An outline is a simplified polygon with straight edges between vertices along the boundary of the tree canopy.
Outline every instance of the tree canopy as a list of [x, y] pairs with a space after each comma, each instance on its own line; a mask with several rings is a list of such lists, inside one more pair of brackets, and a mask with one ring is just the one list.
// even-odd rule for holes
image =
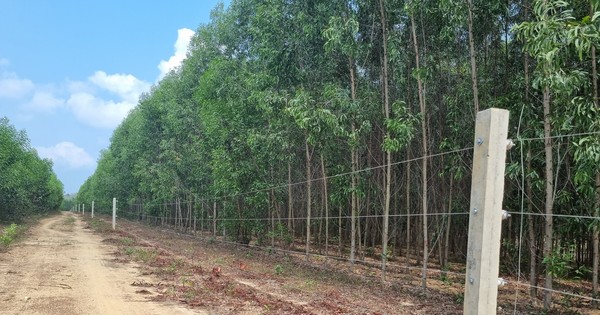
[[24, 131], [17, 131], [10, 123], [6, 117], [0, 119], [0, 221], [17, 221], [28, 215], [58, 210], [63, 200], [63, 186], [56, 176], [52, 169], [52, 162], [47, 159], [41, 159], [35, 150], [31, 148], [28, 137]]

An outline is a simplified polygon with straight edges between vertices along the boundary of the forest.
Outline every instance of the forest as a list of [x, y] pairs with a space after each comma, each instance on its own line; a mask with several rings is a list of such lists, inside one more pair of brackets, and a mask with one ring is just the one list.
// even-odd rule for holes
[[474, 124], [476, 112], [493, 107], [510, 110], [509, 135], [516, 145], [507, 155], [504, 206], [512, 216], [502, 225], [501, 274], [518, 275], [530, 283], [530, 295], [542, 298], [546, 308], [551, 307], [553, 282], [559, 278], [585, 278], [594, 284], [585, 295], [596, 297], [598, 290], [600, 187], [600, 123], [596, 50], [599, 36], [600, 16], [599, 1], [524, 0], [492, 1], [459, 0], [413, 1], [391, 0], [232, 0], [227, 7], [220, 5], [213, 9], [210, 23], [198, 27], [184, 63], [147, 92], [112, 135], [110, 146], [102, 152], [96, 171], [80, 188], [76, 201], [108, 211], [117, 197], [120, 209], [132, 218], [152, 220], [183, 230], [202, 230], [235, 242], [265, 244], [286, 249], [295, 243], [307, 255], [332, 255], [355, 261], [370, 255], [380, 260], [383, 281], [387, 263], [393, 260], [423, 269], [422, 286], [427, 287], [427, 269], [434, 263], [446, 271], [450, 262], [464, 262], [466, 254]]
[[17, 222], [28, 216], [35, 214], [41, 214], [58, 210], [63, 200], [63, 186], [52, 169], [52, 161], [40, 158], [37, 153], [30, 145], [28, 135], [23, 131], [17, 131], [7, 118], [0, 118], [0, 222]]

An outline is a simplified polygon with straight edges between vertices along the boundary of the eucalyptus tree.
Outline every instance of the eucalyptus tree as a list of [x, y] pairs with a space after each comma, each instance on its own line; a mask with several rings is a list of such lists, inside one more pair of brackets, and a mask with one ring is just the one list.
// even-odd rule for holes
[[419, 49], [419, 40], [417, 36], [417, 28], [415, 18], [420, 8], [418, 4], [411, 2], [409, 9], [410, 21], [415, 62], [415, 77], [417, 82], [419, 106], [421, 117], [421, 139], [422, 143], [421, 173], [421, 183], [422, 195], [421, 199], [422, 221], [422, 239], [423, 251], [422, 287], [426, 288], [427, 269], [429, 246], [427, 226], [428, 227], [427, 219], [428, 209], [427, 200], [428, 202], [428, 174], [427, 170], [429, 149], [427, 129], [427, 125], [428, 119], [426, 101], [426, 85], [424, 82], [424, 73], [421, 62], [421, 56], [424, 52]]
[[[585, 43], [585, 32], [575, 32], [570, 25], [575, 19], [573, 12], [568, 3], [561, 1], [534, 1], [533, 6], [534, 20], [522, 23], [515, 28], [519, 37], [524, 43], [524, 48], [537, 62], [533, 83], [534, 88], [542, 89], [543, 103], [545, 169], [545, 233], [543, 254], [546, 269], [544, 301], [544, 309], [550, 309], [552, 301], [553, 269], [550, 264], [553, 252], [553, 211], [555, 199], [555, 187], [552, 132], [553, 128], [553, 110], [551, 106], [553, 95], [555, 100], [563, 101], [583, 83], [585, 74], [581, 69], [567, 69], [572, 45], [579, 46], [583, 39]], [[557, 110], [565, 111], [560, 106]]]
[[[356, 116], [356, 112], [358, 101], [357, 95], [358, 83], [355, 60], [359, 54], [359, 44], [357, 40], [359, 29], [359, 24], [355, 16], [357, 13], [352, 8], [351, 4], [346, 7], [341, 16], [333, 16], [330, 20], [327, 28], [323, 32], [323, 36], [327, 39], [325, 46], [329, 53], [339, 51], [343, 57], [348, 59], [347, 68], [348, 66], [350, 93], [351, 100], [344, 100], [344, 93], [335, 93], [342, 104], [347, 104], [350, 124], [350, 128], [347, 132], [351, 158], [351, 221], [351, 238], [350, 261], [354, 264], [356, 249], [356, 228], [358, 211], [357, 198], [356, 194], [357, 186], [358, 155], [357, 150], [360, 143], [358, 137]], [[342, 236], [338, 235], [341, 242]], [[341, 243], [339, 249], [341, 253]], [[341, 213], [337, 214], [341, 217]]]
[[63, 186], [52, 170], [52, 164], [50, 160], [40, 158], [35, 150], [30, 147], [29, 140], [25, 131], [18, 131], [12, 126], [7, 118], [1, 117], [0, 122], [0, 221], [10, 221], [20, 220], [29, 215], [37, 213], [43, 213], [58, 210], [63, 198]]
[[[589, 11], [583, 13], [582, 20], [572, 23], [569, 32], [578, 38], [574, 41], [580, 61], [588, 61], [591, 65], [590, 78], [592, 82], [591, 87], [587, 89], [585, 95], [574, 98], [571, 104], [576, 107], [575, 116], [576, 125], [583, 127], [578, 131], [589, 134], [572, 143], [575, 148], [574, 157], [576, 164], [576, 171], [574, 180], [578, 192], [585, 196], [584, 203], [589, 208], [594, 210], [588, 215], [596, 217], [600, 217], [600, 167], [600, 139], [597, 135], [600, 131], [600, 108], [598, 96], [598, 81], [596, 51], [598, 45], [599, 33], [600, 4], [590, 0]], [[598, 278], [600, 259], [600, 228], [597, 222], [592, 221], [591, 225], [593, 254], [592, 265], [592, 297], [598, 298]]]

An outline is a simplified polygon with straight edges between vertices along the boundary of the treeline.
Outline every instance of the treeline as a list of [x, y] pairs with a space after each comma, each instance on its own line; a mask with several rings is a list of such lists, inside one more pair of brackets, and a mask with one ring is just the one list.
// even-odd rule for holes
[[52, 161], [45, 159], [41, 159], [36, 152], [30, 145], [28, 137], [24, 131], [18, 131], [12, 126], [7, 118], [3, 117], [0, 121], [0, 222], [11, 222], [18, 221], [29, 215], [49, 212], [58, 210], [63, 199], [63, 185], [58, 179], [52, 169]]
[[331, 251], [353, 260], [371, 254], [382, 259], [383, 277], [388, 259], [410, 256], [408, 263], [428, 267], [432, 257], [442, 270], [450, 260], [465, 260], [471, 160], [475, 113], [493, 106], [511, 111], [510, 133], [517, 145], [509, 154], [504, 208], [516, 213], [504, 224], [502, 251], [502, 273], [517, 273], [519, 263], [529, 272], [531, 285], [538, 285], [538, 273], [546, 276], [545, 288], [552, 288], [552, 277], [579, 274], [590, 278], [597, 273], [598, 228], [596, 219], [600, 206], [600, 121], [597, 82], [598, 13], [595, 1], [467, 1], [333, 0], [329, 1], [233, 0], [226, 10], [222, 5], [213, 10], [211, 23], [199, 26], [184, 64], [151, 89], [115, 131], [109, 148], [103, 151], [96, 172], [83, 184], [76, 199], [110, 210], [112, 197], [119, 198], [121, 210], [131, 205], [140, 216], [173, 217], [171, 224], [190, 228], [192, 218], [213, 223], [203, 226], [241, 243], [286, 234], [304, 242], [306, 252]]

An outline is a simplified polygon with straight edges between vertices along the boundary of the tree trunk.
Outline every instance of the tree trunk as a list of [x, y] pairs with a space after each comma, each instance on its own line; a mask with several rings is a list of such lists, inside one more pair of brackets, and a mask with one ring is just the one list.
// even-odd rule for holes
[[472, 13], [473, 9], [472, 0], [467, 0], [468, 6], [468, 23], [469, 43], [470, 57], [471, 71], [472, 87], [473, 91], [474, 113], [476, 116], [479, 111], [478, 89], [477, 76], [476, 58], [474, 45], [473, 32], [473, 22]]
[[[552, 253], [553, 229], [554, 177], [552, 147], [551, 130], [552, 128], [550, 118], [551, 118], [550, 101], [550, 88], [545, 86], [543, 94], [544, 128], [545, 162], [545, 233], [545, 237], [543, 247], [543, 253], [545, 258], [549, 258]], [[545, 275], [545, 288], [547, 289], [544, 293], [544, 310], [550, 310], [552, 303], [552, 293], [551, 291], [553, 286], [552, 275], [548, 267], [546, 268]]]
[[321, 164], [323, 183], [323, 190], [324, 198], [323, 196], [325, 211], [325, 256], [328, 257], [329, 253], [328, 249], [329, 245], [329, 215], [328, 192], [328, 183], [325, 166], [323, 155], [321, 155]]
[[[382, 281], [386, 280], [386, 273], [387, 253], [389, 226], [389, 215], [391, 195], [391, 163], [392, 155], [389, 149], [386, 153], [386, 160], [385, 197], [385, 201], [383, 218], [382, 243], [382, 252], [381, 257], [382, 263], [381, 267], [382, 271], [381, 276]], [[388, 86], [388, 63], [387, 40], [387, 27], [384, 3], [384, 1], [380, 0], [379, 2], [381, 23], [382, 27], [383, 60], [382, 68], [383, 78], [383, 96], [385, 116], [386, 120], [390, 120], [390, 112]], [[386, 131], [388, 139], [389, 137], [389, 131]]]
[[271, 189], [269, 194], [270, 196], [270, 204], [269, 209], [270, 207], [271, 234], [271, 247], [274, 248], [275, 246], [275, 223], [276, 203], [274, 191], [275, 190]]
[[[356, 248], [356, 217], [357, 213], [356, 204], [356, 182], [357, 160], [358, 153], [354, 143], [351, 143], [351, 192], [351, 241], [350, 262], [354, 264]], [[356, 100], [356, 83], [354, 61], [352, 57], [349, 57], [349, 69], [351, 82], [351, 98], [354, 103]], [[340, 246], [339, 250], [341, 257], [342, 251], [341, 216], [342, 212], [340, 207], [340, 233], [339, 237]], [[353, 118], [351, 125], [351, 132], [355, 134], [355, 123]]]
[[454, 180], [454, 176], [451, 175], [450, 179], [450, 183], [448, 201], [448, 212], [445, 232], [444, 243], [444, 248], [442, 268], [445, 275], [448, 266], [449, 244], [451, 224], [453, 204], [453, 198]]
[[[526, 175], [526, 185], [527, 201], [529, 246], [530, 262], [530, 267], [529, 278], [530, 286], [529, 293], [531, 298], [536, 298], [537, 294], [537, 251], [536, 242], [535, 223], [533, 215], [531, 214], [533, 210], [532, 191], [532, 186], [531, 179]], [[525, 94], [525, 98], [526, 104], [529, 104], [530, 87], [529, 70], [529, 54], [525, 54], [524, 59]], [[531, 173], [531, 148], [529, 143], [528, 145], [526, 157], [527, 169], [527, 174]], [[528, 20], [529, 12], [527, 0], [524, 5], [525, 7], [525, 20]]]
[[[600, 229], [597, 223], [594, 223], [593, 234], [593, 292], [592, 296], [594, 299], [598, 299], [598, 270], [600, 258], [599, 248], [600, 244]], [[595, 196], [595, 217], [600, 217], [600, 172], [597, 172], [595, 180], [596, 189]], [[593, 300], [593, 304], [596, 308], [598, 306], [598, 302]]]
[[[594, 224], [593, 235], [593, 298], [598, 298], [598, 278], [600, 258], [600, 228], [598, 224]], [[591, 51], [592, 74], [593, 90], [593, 101], [596, 107], [599, 108], [598, 89], [598, 80], [596, 60], [596, 47], [592, 44]], [[595, 201], [595, 216], [600, 217], [600, 171], [597, 171], [595, 181], [596, 190]], [[593, 306], [598, 306], [598, 302], [593, 301]]]
[[292, 162], [288, 161], [288, 221], [287, 223], [289, 232], [294, 234], [294, 222], [293, 218], [294, 216], [293, 205], [292, 184], [292, 172], [291, 163]]
[[343, 257], [343, 250], [342, 252], [343, 246], [342, 247], [343, 242], [343, 234], [342, 223], [343, 225], [342, 218], [342, 206], [340, 203], [338, 210], [338, 253], [339, 257]]
[[183, 226], [183, 217], [181, 207], [181, 202], [179, 197], [177, 197], [176, 202], [176, 229], [182, 230]]
[[[528, 227], [529, 243], [530, 265], [530, 270], [529, 274], [530, 286], [531, 286], [529, 292], [531, 298], [536, 298], [537, 294], [537, 251], [536, 242], [535, 223], [534, 218], [532, 214], [533, 208], [532, 197], [533, 199], [532, 190], [532, 186], [531, 179], [526, 175], [526, 185], [528, 217]], [[528, 146], [526, 158], [527, 160], [527, 173], [531, 172], [531, 148]]]
[[217, 231], [217, 205], [216, 201], [217, 200], [213, 201], [213, 237], [216, 237]]
[[[426, 279], [427, 281], [428, 247], [428, 233], [427, 228], [428, 224], [427, 215], [428, 211], [427, 206], [427, 199], [428, 195], [427, 188], [427, 171], [428, 161], [427, 157], [428, 153], [427, 130], [427, 122], [425, 96], [425, 89], [420, 76], [417, 76], [418, 94], [421, 114], [422, 152], [423, 156], [422, 161], [421, 177], [422, 183], [422, 234], [423, 246], [422, 277], [422, 286], [425, 290], [427, 286]], [[416, 35], [416, 29], [414, 16], [411, 16], [411, 23], [413, 42], [415, 57], [415, 65], [417, 70], [420, 69], [418, 41]]]
[[[323, 241], [323, 221], [324, 213], [323, 215], [324, 209], [324, 191], [322, 191], [321, 198], [321, 205], [318, 210], [319, 210], [318, 218], [318, 227], [317, 240], [318, 250], [319, 254], [322, 254], [323, 246], [322, 247]], [[323, 154], [319, 154], [321, 163], [323, 158], [322, 155]]]
[[356, 172], [357, 168], [356, 153], [354, 151], [351, 157], [352, 161], [351, 190], [351, 239], [350, 260], [351, 264], [354, 264], [356, 252], [356, 229], [357, 205], [356, 198], [357, 200], [356, 191]]
[[[411, 238], [411, 217], [412, 213], [411, 208], [410, 189], [411, 185], [410, 180], [411, 167], [411, 163], [407, 161], [406, 168], [406, 210], [407, 215], [406, 218], [406, 264], [409, 268], [411, 264], [410, 260]], [[406, 151], [406, 156], [409, 161], [411, 156], [410, 153], [410, 147], [408, 147]]]
[[[195, 222], [196, 221], [192, 222], [195, 217], [195, 213], [193, 213], [194, 207], [194, 205], [192, 201], [191, 194], [190, 194], [188, 198], [188, 216], [187, 229], [190, 230], [195, 230]], [[192, 224], [193, 222], [193, 226]]]
[[309, 260], [310, 243], [311, 223], [311, 198], [312, 200], [311, 191], [311, 154], [309, 150], [308, 135], [306, 135], [305, 143], [306, 165], [306, 175], [307, 199], [306, 212], [307, 210], [306, 231], [306, 250], [305, 248], [306, 256], [306, 260]]
[[193, 212], [193, 227], [194, 235], [196, 234], [197, 226], [196, 224], [197, 218], [196, 208], [197, 204], [197, 197], [194, 197]]

